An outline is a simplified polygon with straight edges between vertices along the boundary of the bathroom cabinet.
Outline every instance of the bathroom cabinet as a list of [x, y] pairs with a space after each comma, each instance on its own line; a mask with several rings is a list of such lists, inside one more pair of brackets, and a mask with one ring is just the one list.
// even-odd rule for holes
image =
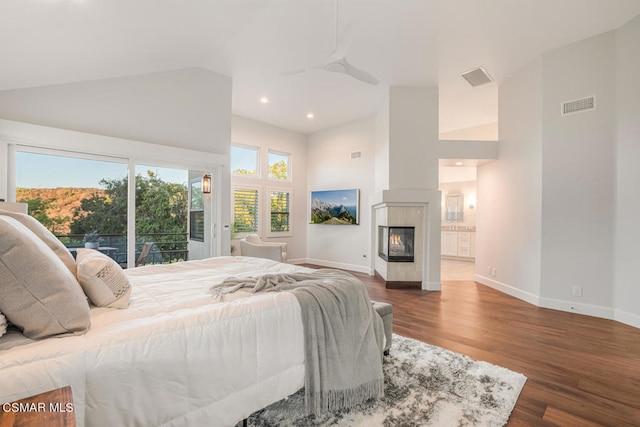
[[441, 255], [447, 257], [471, 258], [475, 258], [475, 231], [441, 231]]

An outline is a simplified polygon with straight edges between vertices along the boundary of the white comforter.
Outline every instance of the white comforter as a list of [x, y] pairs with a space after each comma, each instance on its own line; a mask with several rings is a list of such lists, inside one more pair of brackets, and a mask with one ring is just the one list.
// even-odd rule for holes
[[16, 331], [0, 338], [0, 403], [12, 401], [66, 385], [72, 385], [75, 414], [79, 426], [214, 426], [233, 425], [253, 412], [293, 393], [303, 385], [304, 363], [302, 324], [297, 300], [289, 293], [264, 293], [248, 297], [246, 291], [227, 296], [225, 302], [218, 302], [208, 294], [209, 287], [230, 276], [255, 276], [261, 274], [311, 270], [258, 258], [222, 257], [168, 265], [155, 265], [127, 270], [133, 289], [128, 309], [92, 308], [90, 331], [84, 335], [30, 341]]

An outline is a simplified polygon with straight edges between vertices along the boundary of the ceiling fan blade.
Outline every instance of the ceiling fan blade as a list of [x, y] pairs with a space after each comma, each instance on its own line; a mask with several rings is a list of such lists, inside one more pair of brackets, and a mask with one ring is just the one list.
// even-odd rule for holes
[[344, 57], [349, 49], [352, 43], [353, 39], [353, 26], [349, 22], [343, 29], [340, 34], [339, 38], [337, 40], [335, 49], [327, 61], [328, 63], [336, 61]]
[[302, 68], [300, 69], [293, 70], [282, 72], [283, 75], [293, 75], [303, 73], [314, 69], [318, 69], [323, 68], [323, 65], [317, 65], [315, 66]]
[[346, 68], [345, 73], [357, 79], [369, 84], [376, 85], [380, 82], [376, 77], [369, 73], [352, 65], [348, 63]]

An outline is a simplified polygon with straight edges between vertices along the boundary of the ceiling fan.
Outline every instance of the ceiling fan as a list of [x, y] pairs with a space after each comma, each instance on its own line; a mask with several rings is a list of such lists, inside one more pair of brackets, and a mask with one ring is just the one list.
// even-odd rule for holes
[[351, 23], [347, 24], [343, 30], [338, 35], [338, 0], [335, 0], [335, 47], [333, 52], [324, 63], [314, 66], [286, 73], [287, 74], [295, 74], [305, 72], [314, 69], [319, 69], [337, 73], [343, 73], [363, 82], [370, 84], [376, 85], [380, 82], [375, 76], [359, 68], [354, 66], [348, 62], [345, 56], [351, 44], [353, 33]]

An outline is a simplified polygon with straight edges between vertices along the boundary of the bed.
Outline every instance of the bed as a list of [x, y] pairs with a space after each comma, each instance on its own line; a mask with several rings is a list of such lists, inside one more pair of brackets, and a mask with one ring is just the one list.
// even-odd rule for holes
[[6, 402], [70, 384], [73, 390], [76, 418], [80, 425], [126, 425], [231, 425], [257, 410], [293, 393], [303, 386], [304, 368], [303, 339], [299, 305], [291, 293], [267, 293], [246, 298], [243, 291], [226, 297], [226, 303], [215, 303], [207, 291], [212, 284], [230, 276], [299, 271], [299, 267], [257, 258], [223, 257], [177, 264], [142, 267], [126, 271], [133, 287], [128, 309], [96, 308], [91, 309], [91, 329], [84, 335], [32, 341], [17, 331], [11, 331], [0, 339], [0, 402]]
[[[80, 426], [232, 426], [254, 412], [294, 393], [304, 385], [305, 371], [304, 331], [300, 305], [291, 292], [252, 293], [244, 289], [228, 294], [220, 301], [209, 294], [210, 287], [230, 277], [254, 277], [266, 274], [310, 273], [314, 270], [259, 258], [239, 257], [218, 257], [167, 265], [152, 265], [122, 271], [130, 284], [126, 296], [127, 304], [119, 308], [91, 306], [89, 313], [90, 327], [83, 331], [36, 339], [27, 338], [23, 331], [10, 328], [0, 339], [0, 403], [9, 402], [68, 385], [72, 387], [76, 420]], [[0, 309], [3, 302], [0, 292]]]

